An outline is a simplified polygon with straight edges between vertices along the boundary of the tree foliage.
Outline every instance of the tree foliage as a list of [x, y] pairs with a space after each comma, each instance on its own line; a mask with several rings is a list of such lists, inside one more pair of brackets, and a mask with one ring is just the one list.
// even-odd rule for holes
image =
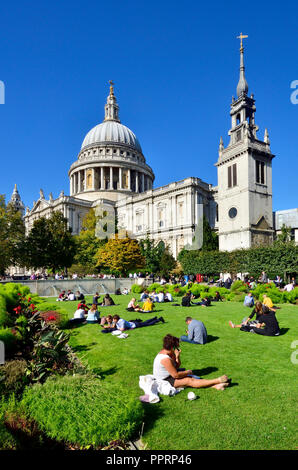
[[72, 272], [78, 272], [82, 274], [92, 274], [97, 271], [96, 266], [96, 262], [95, 258], [96, 254], [100, 247], [104, 245], [107, 240], [103, 240], [98, 238], [95, 234], [97, 220], [94, 209], [90, 209], [83, 219], [82, 224], [82, 229], [79, 235], [74, 237], [75, 240], [76, 252], [74, 259], [73, 264], [70, 270]]
[[263, 270], [272, 277], [278, 275], [284, 276], [285, 273], [298, 273], [298, 246], [293, 242], [283, 243], [277, 242], [269, 246], [255, 247], [249, 249], [237, 250], [231, 252], [219, 251], [185, 251], [180, 258], [184, 273], [191, 274], [201, 273], [208, 275], [214, 275], [223, 272], [232, 272], [230, 273], [245, 272], [253, 276], [259, 276]]
[[140, 247], [141, 253], [144, 257], [146, 262], [145, 267], [146, 271], [153, 273], [158, 273], [161, 269], [161, 260], [164, 253], [166, 249], [165, 245], [163, 241], [155, 242], [157, 241], [151, 240], [147, 235], [147, 238], [138, 242]]
[[33, 225], [26, 239], [26, 250], [25, 263], [27, 267], [31, 267], [35, 269], [43, 268], [44, 269], [49, 269], [53, 272], [67, 268], [72, 265], [75, 253], [75, 242], [70, 230], [67, 226], [67, 220], [60, 211], [54, 211], [49, 218], [42, 217], [34, 221]]
[[141, 252], [140, 247], [137, 241], [128, 237], [120, 238], [115, 234], [115, 238], [111, 238], [105, 245], [99, 248], [95, 257], [98, 269], [102, 271], [106, 270], [114, 274], [119, 274], [126, 277], [129, 271], [141, 269], [145, 267], [145, 259]]
[[0, 194], [0, 270], [0, 274], [4, 274], [6, 270], [9, 266], [22, 264], [23, 252], [24, 252], [25, 228], [22, 218], [21, 213], [17, 210], [9, 202], [6, 206], [4, 196]]

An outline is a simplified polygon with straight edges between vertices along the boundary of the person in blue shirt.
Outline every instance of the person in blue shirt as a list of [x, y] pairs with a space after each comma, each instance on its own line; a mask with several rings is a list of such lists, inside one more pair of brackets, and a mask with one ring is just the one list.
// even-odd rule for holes
[[245, 296], [244, 303], [243, 305], [249, 307], [253, 307], [254, 305], [254, 299], [251, 292], [250, 292]]
[[99, 323], [100, 318], [99, 313], [97, 310], [97, 305], [93, 303], [89, 311], [86, 319], [87, 323]]
[[180, 341], [188, 342], [194, 344], [206, 344], [207, 342], [207, 331], [205, 326], [202, 321], [196, 320], [191, 318], [193, 317], [186, 317], [185, 321], [188, 326], [187, 335], [188, 336], [185, 335], [181, 336]]

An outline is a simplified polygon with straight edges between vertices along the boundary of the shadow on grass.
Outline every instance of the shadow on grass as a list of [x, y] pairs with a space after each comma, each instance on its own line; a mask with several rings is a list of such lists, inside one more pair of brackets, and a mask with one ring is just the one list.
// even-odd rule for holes
[[204, 376], [217, 371], [219, 369], [215, 367], [205, 367], [207, 368], [199, 369], [192, 369], [192, 373], [195, 375], [200, 376], [198, 377]]
[[279, 336], [285, 335], [290, 329], [291, 328], [280, 328], [280, 335]]
[[73, 346], [72, 349], [75, 352], [84, 352], [88, 351], [92, 349], [92, 347], [97, 345], [98, 344], [94, 342], [87, 345], [81, 345]]
[[219, 339], [219, 337], [217, 336], [207, 335], [207, 343], [210, 343], [215, 341]]
[[112, 367], [108, 369], [105, 370], [101, 370], [103, 369], [99, 367], [91, 369], [93, 374], [100, 376], [101, 379], [105, 379], [108, 375], [109, 376], [114, 374], [120, 369], [116, 367]]
[[165, 413], [164, 412], [159, 405], [162, 401], [162, 399], [161, 398], [161, 402], [157, 404], [153, 405], [149, 403], [142, 403], [144, 411], [144, 427], [143, 431], [146, 433], [151, 431], [155, 426], [155, 422], [163, 417]]

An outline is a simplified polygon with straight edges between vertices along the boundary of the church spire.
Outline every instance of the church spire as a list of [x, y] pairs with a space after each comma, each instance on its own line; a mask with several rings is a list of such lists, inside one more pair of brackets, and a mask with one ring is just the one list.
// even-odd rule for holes
[[20, 196], [19, 192], [17, 188], [17, 183], [16, 185], [15, 183], [14, 188], [10, 201], [10, 203], [15, 209], [20, 211], [23, 216], [24, 210], [25, 208]]
[[112, 80], [109, 81], [110, 85], [110, 93], [108, 97], [107, 98], [107, 102], [105, 106], [105, 116], [104, 121], [115, 121], [120, 123], [119, 114], [119, 107], [117, 103], [117, 100], [114, 94], [114, 84]]
[[249, 37], [246, 35], [242, 35], [244, 34], [240, 33], [240, 36], [236, 37], [240, 39], [240, 72], [239, 81], [237, 87], [237, 97], [239, 98], [243, 95], [247, 95], [248, 89], [248, 85], [245, 76], [244, 55], [243, 39]]

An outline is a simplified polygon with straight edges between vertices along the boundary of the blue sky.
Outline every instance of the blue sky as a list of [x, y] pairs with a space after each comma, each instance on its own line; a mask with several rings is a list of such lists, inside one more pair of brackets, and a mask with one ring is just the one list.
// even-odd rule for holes
[[235, 38], [241, 31], [249, 36], [245, 41], [245, 62], [249, 93], [253, 92], [256, 100], [256, 122], [260, 127], [258, 138], [263, 139], [265, 126], [269, 131], [272, 152], [277, 155], [273, 162], [273, 210], [297, 207], [298, 148], [297, 143], [298, 106], [291, 103], [291, 82], [298, 79], [297, 60], [298, 38], [297, 20], [298, 2], [240, 1], [221, 2], [141, 1], [45, 1], [25, 1], [2, 4], [0, 20], [0, 80], [5, 83], [5, 104], [0, 106], [0, 150], [2, 175], [0, 191], [10, 197], [13, 187], [17, 182], [24, 204], [30, 206], [39, 196], [39, 189], [43, 188], [46, 198], [51, 190], [55, 199], [62, 189], [69, 195], [68, 169], [76, 159], [86, 132], [103, 120], [109, 80], [113, 78], [120, 111], [120, 120], [137, 135], [148, 163], [156, 174], [155, 187], [190, 176], [196, 176], [212, 184], [217, 184], [216, 163], [220, 135], [228, 145], [229, 116], [231, 97], [235, 95], [239, 74], [239, 40]]

